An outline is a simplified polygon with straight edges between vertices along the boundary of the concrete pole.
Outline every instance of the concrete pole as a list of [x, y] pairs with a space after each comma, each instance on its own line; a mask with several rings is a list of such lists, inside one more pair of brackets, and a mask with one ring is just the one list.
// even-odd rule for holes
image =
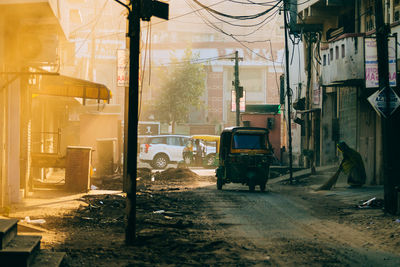
[[234, 82], [235, 90], [235, 94], [236, 112], [236, 126], [240, 126], [240, 101], [239, 88], [240, 84], [239, 77], [239, 69], [238, 62], [239, 60], [238, 55], [238, 51], [236, 51], [235, 54], [235, 63], [234, 74], [235, 78]]
[[[385, 211], [391, 214], [396, 214], [398, 209], [397, 205], [398, 193], [395, 187], [398, 183], [396, 175], [393, 172], [393, 158], [389, 147], [393, 140], [392, 132], [391, 121], [388, 113], [388, 118], [381, 117], [382, 121], [382, 144], [383, 158], [382, 156], [383, 164], [384, 186], [384, 205]], [[385, 88], [386, 108], [389, 111], [390, 101], [389, 67], [388, 64], [388, 35], [390, 32], [389, 26], [384, 23], [384, 18], [382, 1], [375, 1], [375, 14], [376, 36], [378, 63], [379, 89], [381, 90]]]
[[285, 0], [284, 3], [284, 16], [285, 44], [285, 57], [286, 73], [287, 105], [287, 111], [288, 133], [288, 140], [289, 166], [290, 178], [290, 182], [291, 184], [293, 179], [292, 158], [292, 149], [291, 116], [291, 91], [290, 86], [289, 65], [289, 57], [288, 42], [287, 15], [287, 11], [289, 11], [288, 2], [289, 1]]

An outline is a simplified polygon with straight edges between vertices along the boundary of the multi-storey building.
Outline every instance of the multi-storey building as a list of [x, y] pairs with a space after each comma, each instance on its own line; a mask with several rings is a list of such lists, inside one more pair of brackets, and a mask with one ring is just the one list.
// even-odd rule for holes
[[[153, 20], [151, 27], [151, 54], [146, 57], [151, 59], [151, 64], [146, 63], [146, 67], [154, 68], [169, 65], [171, 54], [180, 59], [185, 49], [190, 48], [194, 54], [198, 54], [201, 62], [206, 66], [206, 76], [204, 102], [204, 108], [199, 111], [193, 111], [190, 117], [189, 125], [192, 133], [201, 130], [213, 134], [217, 133], [225, 126], [235, 125], [235, 114], [232, 110], [231, 104], [234, 75], [234, 52], [239, 51], [239, 80], [245, 91], [246, 104], [279, 104], [279, 77], [283, 71], [282, 65], [283, 59], [283, 32], [281, 28], [283, 17], [279, 15], [278, 9], [273, 10], [266, 21], [253, 28], [232, 26], [225, 22], [219, 21], [198, 6], [191, 7], [184, 1], [170, 1], [170, 19], [166, 21]], [[233, 15], [250, 15], [267, 9], [268, 7], [247, 3], [237, 4], [230, 2], [222, 2], [217, 4], [213, 1], [202, 1], [202, 3], [222, 12]], [[156, 97], [147, 82], [147, 73], [144, 78], [143, 103], [149, 103]], [[246, 25], [255, 24], [261, 21], [236, 21], [232, 19], [226, 19], [230, 23]], [[147, 25], [144, 23], [142, 38], [145, 44]], [[145, 54], [142, 50], [142, 59]], [[234, 38], [227, 35], [232, 34]]]
[[[304, 58], [304, 63], [301, 67], [306, 73], [300, 81], [302, 90], [295, 103], [295, 112], [299, 122], [302, 126], [301, 141], [302, 150], [314, 150], [314, 159], [317, 164], [328, 164], [336, 161], [338, 155], [336, 144], [340, 141], [344, 141], [351, 147], [359, 151], [363, 158], [367, 173], [367, 184], [383, 183], [382, 167], [382, 136], [381, 125], [382, 119], [366, 99], [379, 88], [370, 86], [371, 76], [365, 71], [366, 55], [364, 42], [375, 35], [375, 18], [374, 1], [368, 0], [344, 1], [332, 1], [313, 0], [309, 1], [292, 1], [290, 30], [292, 35], [302, 39]], [[383, 1], [385, 22], [390, 26], [392, 34], [399, 32], [399, 0]], [[396, 91], [396, 70], [393, 70], [391, 84]], [[392, 117], [393, 125], [398, 124], [399, 116], [396, 112]], [[390, 149], [398, 148], [398, 143], [392, 143]], [[392, 46], [393, 51], [397, 51], [397, 43]], [[393, 131], [399, 132], [398, 126], [394, 126]]]

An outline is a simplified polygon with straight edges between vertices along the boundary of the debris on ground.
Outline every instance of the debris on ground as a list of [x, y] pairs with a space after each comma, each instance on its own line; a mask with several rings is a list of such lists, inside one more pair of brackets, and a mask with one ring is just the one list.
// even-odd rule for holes
[[44, 224], [46, 221], [43, 219], [39, 219], [31, 220], [29, 216], [26, 216], [24, 220], [21, 220], [21, 222], [24, 222], [34, 224]]
[[[285, 258], [287, 254], [283, 254], [280, 247], [266, 251], [245, 240], [237, 240], [226, 237], [226, 231], [234, 230], [235, 225], [220, 223], [221, 211], [210, 209], [210, 201], [205, 194], [191, 189], [198, 185], [211, 187], [215, 192], [216, 176], [199, 176], [187, 169], [170, 169], [162, 171], [140, 168], [138, 174], [136, 201], [136, 242], [131, 246], [125, 245], [126, 217], [126, 194], [111, 192], [92, 192], [88, 195], [79, 195], [74, 200], [74, 209], [65, 209], [67, 202], [50, 200], [60, 206], [60, 211], [43, 211], [43, 215], [27, 213], [17, 218], [21, 219], [28, 215], [32, 218], [43, 218], [47, 222], [39, 227], [45, 232], [41, 244], [42, 248], [66, 252], [65, 266], [105, 266], [110, 267], [131, 266], [276, 266], [275, 258]], [[345, 204], [334, 199], [336, 196], [322, 198], [320, 194], [305, 194], [306, 187], [283, 187], [278, 184], [273, 190], [292, 197], [298, 202], [307, 202], [314, 212], [326, 220], [336, 220], [358, 229], [361, 233], [376, 234], [377, 240], [381, 240], [383, 246], [398, 249], [400, 244], [398, 230], [400, 219], [396, 222], [397, 217], [382, 216], [382, 210], [370, 209], [354, 212], [354, 199]], [[101, 190], [116, 188], [122, 189], [122, 176], [113, 175], [97, 180], [102, 182], [96, 185]], [[314, 253], [316, 245], [304, 246], [293, 245], [285, 240], [286, 252], [303, 248], [300, 254]], [[152, 176], [157, 174], [157, 178], [152, 181]], [[325, 266], [333, 262], [324, 261]], [[184, 171], [186, 176], [180, 176]], [[352, 210], [348, 209], [351, 204]]]
[[119, 174], [116, 174], [112, 175], [108, 175], [100, 177], [92, 177], [91, 182], [91, 190], [99, 190], [97, 189], [106, 190], [120, 190], [122, 189], [123, 181], [123, 175]]
[[383, 208], [384, 206], [384, 200], [382, 199], [378, 199], [375, 197], [374, 197], [370, 199], [357, 206], [357, 207], [361, 209], [368, 208]]
[[156, 178], [154, 179], [163, 180], [169, 180], [167, 181], [176, 180], [183, 180], [181, 179], [190, 180], [197, 180], [201, 177], [200, 176], [189, 169], [185, 168], [170, 168], [166, 170], [161, 172], [156, 172], [154, 176]]

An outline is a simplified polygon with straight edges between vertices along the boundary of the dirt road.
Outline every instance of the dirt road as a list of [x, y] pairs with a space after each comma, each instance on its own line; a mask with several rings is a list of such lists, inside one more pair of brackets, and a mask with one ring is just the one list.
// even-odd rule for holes
[[[44, 218], [42, 248], [67, 252], [66, 266], [249, 266], [400, 266], [400, 223], [394, 223], [396, 217], [384, 215], [381, 209], [358, 210], [342, 202], [333, 195], [327, 196], [310, 192], [305, 185], [291, 186], [270, 182], [267, 187], [268, 192], [249, 192], [246, 186], [234, 184], [225, 185], [222, 191], [216, 190], [214, 170], [195, 169], [191, 171], [186, 169], [173, 169], [158, 173], [142, 172], [138, 181], [137, 208], [137, 243], [133, 246], [124, 245], [125, 217], [125, 198], [124, 194], [101, 190], [96, 196], [96, 189], [86, 196], [79, 195], [76, 199], [68, 198], [53, 198], [49, 200], [52, 208], [48, 204], [35, 205], [37, 211], [22, 209], [17, 213], [12, 213], [13, 217], [22, 219], [26, 216], [25, 211], [36, 216], [30, 219]], [[115, 177], [98, 184], [99, 189], [118, 189], [122, 182]]]
[[251, 243], [265, 253], [254, 254], [259, 260], [281, 266], [307, 265], [311, 266], [320, 265], [355, 266], [400, 266], [400, 256], [381, 251], [370, 236], [344, 224], [337, 223], [331, 220], [321, 219], [313, 215], [313, 206], [307, 205], [296, 200], [296, 198], [285, 195], [275, 187], [270, 187], [270, 191], [266, 193], [249, 193], [246, 187], [234, 185], [227, 185], [222, 192], [217, 192], [211, 187], [196, 191], [198, 192], [220, 216], [219, 223], [226, 226], [221, 229], [227, 238], [240, 243]]

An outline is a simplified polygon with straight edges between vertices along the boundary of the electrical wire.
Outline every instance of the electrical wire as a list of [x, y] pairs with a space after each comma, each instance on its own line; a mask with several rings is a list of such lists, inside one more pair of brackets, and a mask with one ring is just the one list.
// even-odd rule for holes
[[89, 36], [94, 32], [95, 28], [100, 20], [107, 4], [109, 0], [105, 0], [103, 5], [100, 11], [100, 14], [97, 16], [96, 21], [92, 27], [91, 31], [90, 31], [82, 41], [81, 45], [75, 50], [74, 55], [74, 56], [70, 58], [70, 59], [63, 63], [66, 64], [67, 64], [76, 57], [80, 50], [83, 46], [88, 40]]
[[225, 17], [241, 20], [249, 20], [258, 18], [268, 13], [280, 3], [283, 1], [281, 0], [277, 0], [276, 4], [272, 7], [262, 12], [251, 15], [241, 15], [237, 16], [226, 14], [211, 8], [210, 7], [203, 4], [197, 0], [191, 0], [194, 2], [198, 5], [206, 10], [218, 15]]
[[234, 55], [234, 53], [230, 53], [225, 55], [213, 57], [207, 58], [201, 58], [193, 60], [189, 60], [176, 62], [173, 62], [165, 64], [163, 65], [173, 65], [189, 63], [197, 64], [214, 61], [224, 59], [232, 59], [228, 57]]
[[278, 96], [280, 93], [280, 88], [277, 78], [277, 71], [275, 66], [275, 62], [274, 58], [273, 53], [272, 43], [270, 39], [269, 41], [271, 54], [273, 66], [275, 74], [274, 77], [275, 75], [275, 80], [278, 92]]
[[[168, 19], [169, 20], [158, 21], [160, 22], [153, 23], [153, 26], [156, 25], [179, 18], [187, 15], [192, 14], [203, 9], [204, 8], [200, 8], [200, 9], [193, 10], [193, 11], [182, 14]], [[223, 0], [216, 3], [212, 4], [211, 3], [208, 7], [214, 6], [222, 3], [227, 1], [229, 0]]]
[[[144, 59], [141, 73], [140, 82], [140, 86], [138, 104], [139, 108], [138, 109], [138, 117], [137, 119], [139, 120], [141, 112], [142, 104], [141, 105], [142, 101], [143, 85], [143, 80], [144, 80], [146, 64], [148, 47], [151, 23], [149, 20], [147, 24], [148, 29], [146, 35], [145, 48], [144, 55]], [[150, 51], [149, 52], [150, 54]]]
[[[231, 22], [224, 20], [213, 14], [209, 9], [205, 9], [209, 14], [218, 20], [232, 26], [243, 27], [253, 27], [258, 26], [264, 23], [270, 16], [267, 17], [260, 22], [253, 24], [245, 24], [247, 25], [239, 24], [231, 23]], [[277, 3], [270, 8], [268, 12], [269, 12], [278, 7], [278, 5], [280, 2], [279, 0]], [[276, 14], [279, 10], [277, 9], [274, 14]]]
[[[252, 53], [268, 61], [271, 61], [271, 60], [263, 56], [256, 52], [246, 45], [232, 34], [229, 34], [224, 31], [215, 25], [205, 17], [200, 14], [200, 12], [196, 12], [207, 25], [216, 30], [224, 34], [229, 36], [248, 50]], [[275, 64], [275, 60], [273, 56], [272, 43], [269, 39], [270, 45], [271, 54], [272, 58], [272, 62], [275, 74], [275, 80], [278, 92], [278, 96], [279, 94], [279, 84], [277, 78], [277, 72]], [[187, 0], [185, 0], [188, 4], [190, 6], [193, 8]], [[278, 11], [276, 11], [274, 15], [276, 15]], [[280, 2], [282, 1], [278, 1], [278, 5]], [[275, 9], [278, 6], [274, 6]]]
[[[212, 28], [230, 37], [240, 44], [252, 53], [256, 55], [261, 58], [265, 59], [267, 61], [271, 62], [271, 60], [263, 56], [256, 52], [246, 45], [240, 40], [233, 35], [226, 32], [215, 25], [206, 18], [204, 17], [200, 14], [200, 16], [207, 25]], [[187, 0], [185, 0], [188, 4]], [[197, 13], [199, 13], [198, 11]]]
[[239, 1], [235, 0], [228, 0], [231, 2], [239, 4], [252, 5], [269, 6], [271, 6], [271, 3], [275, 3], [276, 1], [265, 2], [259, 3], [261, 2], [255, 2], [247, 0], [246, 2]]

